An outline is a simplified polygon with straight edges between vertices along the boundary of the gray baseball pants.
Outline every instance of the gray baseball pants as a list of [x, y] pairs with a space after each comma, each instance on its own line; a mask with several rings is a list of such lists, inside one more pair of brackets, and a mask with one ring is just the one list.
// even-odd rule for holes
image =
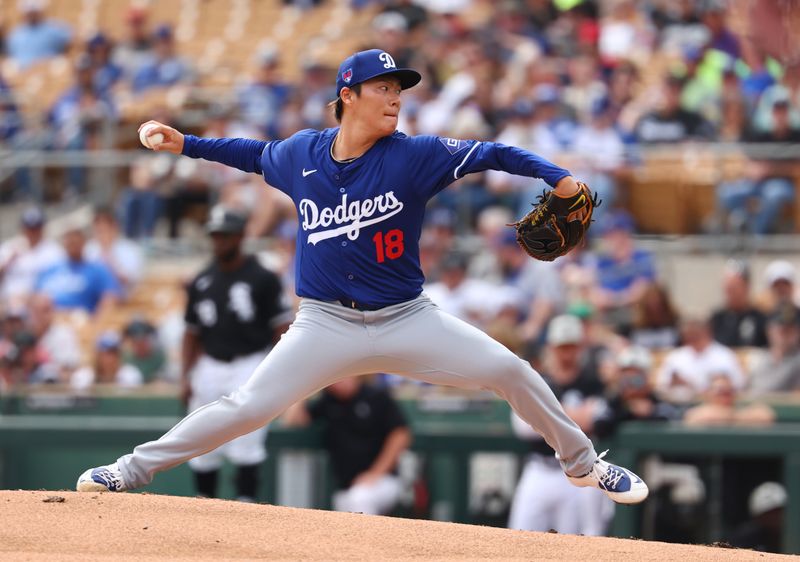
[[251, 432], [273, 420], [289, 406], [338, 380], [352, 376], [380, 372], [393, 373], [422, 381], [468, 389], [489, 389], [508, 401], [517, 413], [539, 433], [556, 452], [566, 473], [577, 477], [589, 472], [597, 457], [591, 441], [566, 414], [548, 386], [531, 366], [480, 330], [444, 312], [423, 294], [412, 300], [375, 311], [349, 309], [339, 304], [307, 299], [302, 300], [295, 321], [243, 386], [231, 394], [192, 412], [158, 440], [140, 445], [117, 461], [128, 488], [138, 488], [151, 482], [155, 473], [166, 470], [212, 450], [241, 435]]

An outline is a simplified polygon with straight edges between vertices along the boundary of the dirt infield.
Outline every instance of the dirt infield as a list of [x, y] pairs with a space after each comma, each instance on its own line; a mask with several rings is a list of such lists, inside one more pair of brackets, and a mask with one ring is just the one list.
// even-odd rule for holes
[[0, 560], [150, 560], [210, 560], [233, 559], [382, 561], [387, 560], [570, 560], [638, 560], [788, 560], [788, 557], [740, 550], [615, 539], [524, 532], [474, 526], [339, 513], [211, 500], [141, 494], [80, 494], [72, 492], [0, 491]]

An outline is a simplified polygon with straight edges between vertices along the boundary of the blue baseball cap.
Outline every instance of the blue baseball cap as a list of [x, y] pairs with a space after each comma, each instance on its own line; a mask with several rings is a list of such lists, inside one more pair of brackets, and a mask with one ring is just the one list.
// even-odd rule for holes
[[400, 80], [401, 88], [406, 89], [413, 87], [420, 82], [421, 76], [417, 71], [405, 68], [397, 68], [394, 59], [386, 52], [379, 49], [373, 49], [355, 53], [344, 60], [339, 67], [336, 81], [337, 97], [344, 87], [350, 87], [379, 76], [391, 74], [395, 76]]

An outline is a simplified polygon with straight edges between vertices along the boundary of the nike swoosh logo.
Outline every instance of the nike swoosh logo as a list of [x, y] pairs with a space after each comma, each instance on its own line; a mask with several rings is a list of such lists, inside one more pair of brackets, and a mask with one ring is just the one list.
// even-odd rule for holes
[[584, 204], [586, 199], [584, 194], [580, 194], [582, 195], [569, 207], [569, 211], [570, 210], [580, 205]]
[[304, 168], [302, 171], [302, 173], [303, 177], [307, 177], [309, 175], [314, 173], [318, 171], [317, 169], [307, 170]]

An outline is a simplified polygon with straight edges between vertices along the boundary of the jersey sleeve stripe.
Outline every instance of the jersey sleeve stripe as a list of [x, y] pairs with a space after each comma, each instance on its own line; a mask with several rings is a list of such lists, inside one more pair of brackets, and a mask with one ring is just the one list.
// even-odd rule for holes
[[458, 172], [465, 164], [471, 155], [482, 142], [476, 142], [469, 151], [464, 158], [460, 164], [456, 168], [454, 172], [454, 179], [459, 179]]

